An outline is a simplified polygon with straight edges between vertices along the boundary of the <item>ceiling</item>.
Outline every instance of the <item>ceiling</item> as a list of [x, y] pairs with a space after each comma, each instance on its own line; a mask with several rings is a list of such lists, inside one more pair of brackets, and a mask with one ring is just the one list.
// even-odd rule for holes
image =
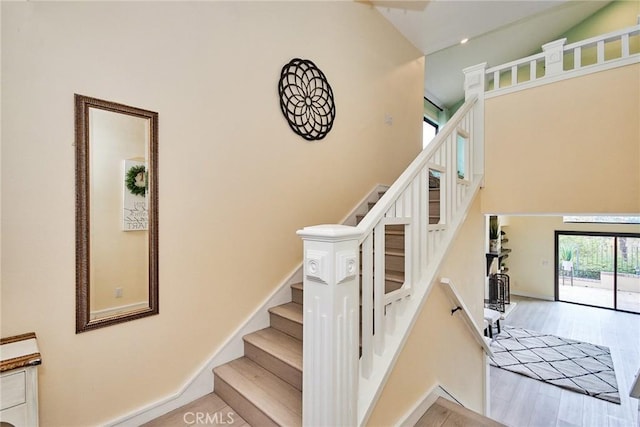
[[[419, 0], [409, 1], [387, 0], [372, 0], [371, 4], [409, 40], [426, 55], [425, 64], [425, 96], [440, 106], [450, 107], [464, 98], [462, 68], [485, 62], [490, 66], [499, 65], [540, 51], [543, 44], [554, 40], [610, 2], [602, 0], [557, 0], [553, 1], [537, 0], [474, 0], [470, 1], [450, 0]], [[470, 39], [464, 45], [459, 42], [465, 38]]]

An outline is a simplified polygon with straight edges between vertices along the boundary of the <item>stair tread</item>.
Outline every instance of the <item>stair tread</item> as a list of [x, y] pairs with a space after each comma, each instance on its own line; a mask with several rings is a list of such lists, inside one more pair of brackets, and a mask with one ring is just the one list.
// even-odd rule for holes
[[392, 230], [388, 229], [384, 231], [386, 235], [391, 235], [404, 236], [404, 230]]
[[175, 409], [144, 424], [140, 427], [170, 427], [180, 425], [184, 425], [185, 421], [185, 413], [192, 413], [205, 412], [211, 415], [212, 418], [218, 417], [218, 419], [232, 422], [232, 425], [239, 425], [243, 426], [247, 425], [246, 421], [239, 416], [223, 399], [214, 392], [212, 392], [185, 405]]
[[269, 327], [249, 334], [243, 337], [244, 340], [268, 353], [300, 371], [302, 371], [302, 341], [301, 341], [273, 328]]
[[296, 323], [303, 324], [303, 312], [302, 305], [292, 302], [284, 304], [278, 306], [272, 307], [269, 310], [270, 313], [277, 315], [292, 321]]
[[279, 425], [292, 426], [300, 426], [302, 422], [302, 393], [267, 370], [245, 357], [241, 357], [214, 369], [215, 374], [241, 394], [261, 411]]
[[472, 411], [464, 407], [440, 397], [436, 401], [425, 413], [415, 425], [417, 427], [453, 425], [461, 427], [504, 427], [504, 425], [494, 420]]
[[405, 253], [404, 254], [404, 250], [400, 250], [388, 249], [388, 247], [385, 251], [385, 254], [391, 256], [400, 256], [404, 257]]
[[297, 282], [299, 283], [295, 283], [290, 286], [291, 288], [301, 290], [303, 289], [303, 283], [301, 282]]
[[387, 271], [385, 275], [385, 280], [389, 281], [400, 282], [404, 282], [404, 273], [401, 272]]

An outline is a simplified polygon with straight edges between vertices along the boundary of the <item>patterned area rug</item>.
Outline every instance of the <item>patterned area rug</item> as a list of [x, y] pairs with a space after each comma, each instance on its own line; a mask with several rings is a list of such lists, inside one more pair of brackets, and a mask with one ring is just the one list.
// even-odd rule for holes
[[612, 360], [609, 348], [519, 328], [504, 326], [500, 334], [496, 336], [490, 345], [495, 357], [490, 360], [491, 365], [584, 394], [615, 403], [620, 404], [620, 398]]

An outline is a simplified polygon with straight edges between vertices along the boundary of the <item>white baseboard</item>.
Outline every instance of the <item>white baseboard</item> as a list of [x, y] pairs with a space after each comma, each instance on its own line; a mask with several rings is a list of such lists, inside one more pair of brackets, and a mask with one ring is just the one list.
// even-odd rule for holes
[[464, 406], [441, 386], [442, 385], [436, 383], [417, 402], [407, 413], [396, 426], [399, 427], [414, 427], [416, 424], [424, 414], [435, 402], [440, 397], [444, 398], [462, 406]]
[[542, 300], [555, 301], [554, 297], [551, 297], [547, 295], [544, 295], [532, 293], [511, 289], [509, 294], [513, 295], [531, 298], [538, 299]]
[[213, 369], [232, 360], [244, 356], [244, 346], [242, 336], [269, 326], [269, 319], [268, 308], [291, 301], [290, 285], [296, 282], [297, 278], [302, 276], [300, 263], [292, 272], [286, 280], [282, 282], [270, 296], [266, 298], [256, 311], [250, 315], [244, 323], [219, 347], [184, 385], [175, 393], [111, 421], [105, 425], [109, 426], [130, 427], [138, 426], [185, 405], [213, 391], [214, 383]]
[[[106, 423], [107, 426], [132, 427], [141, 425], [212, 392], [214, 388], [213, 368], [219, 366], [244, 355], [243, 336], [269, 326], [269, 319], [268, 308], [291, 301], [290, 285], [302, 281], [302, 261], [277, 288], [263, 302], [247, 319], [206, 361], [186, 383], [175, 393]], [[378, 201], [378, 192], [385, 191], [390, 187], [378, 184], [363, 198], [351, 212], [344, 217], [341, 223], [347, 225], [356, 225], [356, 215], [365, 214], [368, 210], [368, 203]]]
[[123, 305], [115, 307], [111, 307], [106, 309], [96, 310], [90, 312], [90, 319], [93, 320], [97, 318], [110, 317], [119, 314], [123, 312], [128, 312], [140, 310], [145, 309], [149, 307], [149, 301], [145, 300], [140, 302]]

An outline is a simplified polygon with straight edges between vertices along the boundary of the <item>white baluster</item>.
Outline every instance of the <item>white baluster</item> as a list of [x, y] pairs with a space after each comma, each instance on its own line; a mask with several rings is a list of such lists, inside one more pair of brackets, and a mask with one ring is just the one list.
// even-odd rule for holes
[[531, 62], [530, 60], [530, 81], [534, 81], [537, 77], [537, 62], [536, 60], [532, 60]]
[[450, 135], [447, 144], [447, 168], [449, 172], [446, 176], [446, 197], [445, 195], [446, 202], [445, 223], [450, 225], [453, 211], [454, 198], [457, 182], [456, 145], [457, 133], [455, 132]]
[[621, 40], [621, 57], [624, 58], [628, 57], [630, 53], [629, 48], [629, 34], [627, 33], [628, 34], [623, 34]]
[[403, 215], [403, 199], [401, 195], [396, 201], [394, 204], [394, 208], [392, 214], [388, 216], [390, 217], [402, 217]]
[[303, 326], [304, 330], [303, 355], [303, 426], [351, 426], [357, 424], [358, 379], [359, 373], [358, 359], [359, 355], [358, 340], [359, 318], [359, 230], [354, 227], [338, 225], [311, 226], [297, 232], [304, 241], [304, 305]]
[[418, 244], [420, 249], [415, 278], [417, 281], [420, 277], [420, 273], [425, 267], [428, 261], [428, 257], [427, 253], [428, 247], [428, 228], [430, 211], [429, 210], [429, 197], [430, 195], [428, 182], [429, 172], [429, 168], [426, 167], [421, 170], [419, 177], [420, 181], [420, 190], [421, 196], [419, 210], [419, 237], [416, 243]]
[[601, 40], [597, 42], [597, 63], [599, 64], [603, 63], [605, 58], [604, 55], [604, 40]]
[[473, 116], [474, 112], [472, 109], [469, 113], [470, 119], [468, 128], [466, 129], [468, 132], [468, 171], [469, 175], [468, 180], [473, 181], [476, 173], [475, 158], [475, 152], [476, 148], [474, 142], [476, 137], [474, 133], [474, 129]]
[[385, 284], [385, 226], [384, 222], [380, 222], [374, 229], [374, 270], [383, 273], [374, 275], [374, 350], [376, 354], [381, 355], [384, 350], [385, 332], [384, 323], [384, 306]]
[[370, 234], [364, 241], [362, 245], [362, 319], [361, 345], [362, 347], [361, 368], [361, 373], [364, 378], [369, 378], [372, 372], [373, 344], [373, 274], [374, 270], [373, 261], [373, 234]]
[[420, 277], [421, 255], [421, 241], [422, 227], [429, 222], [428, 211], [425, 210], [425, 205], [424, 200], [426, 200], [428, 193], [428, 185], [425, 185], [426, 182], [424, 173], [425, 169], [423, 168], [413, 181], [412, 186], [412, 224], [410, 228], [411, 244], [409, 248], [410, 257], [405, 255], [405, 272], [410, 271], [410, 276], [405, 280], [408, 284], [411, 289]]
[[413, 202], [411, 186], [410, 186], [404, 191], [403, 196], [403, 206], [404, 208], [402, 217], [406, 218], [410, 218], [412, 215], [412, 206]]
[[580, 46], [579, 46], [574, 49], [574, 69], [578, 69], [581, 68], [582, 50]]

